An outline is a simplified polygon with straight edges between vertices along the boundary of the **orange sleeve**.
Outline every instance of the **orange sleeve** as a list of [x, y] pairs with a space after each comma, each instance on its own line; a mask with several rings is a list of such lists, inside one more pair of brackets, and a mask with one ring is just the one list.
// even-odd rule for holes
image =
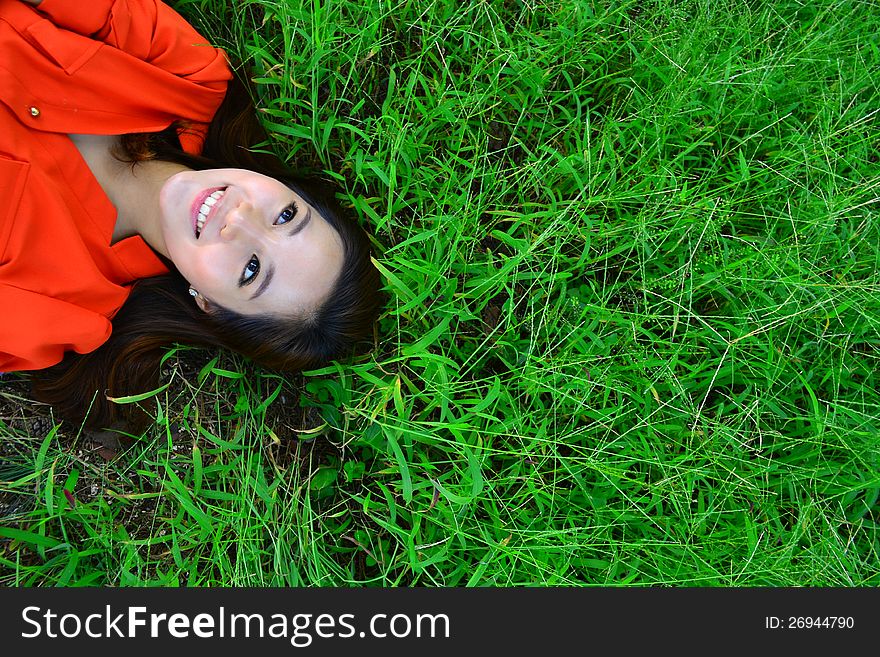
[[[27, 39], [67, 72], [62, 78], [53, 77], [39, 87], [45, 93], [45, 97], [15, 104], [25, 125], [34, 122], [25, 112], [31, 103], [41, 108], [41, 123], [52, 131], [103, 134], [159, 131], [178, 118], [189, 121], [188, 129], [179, 134], [184, 151], [200, 153], [206, 130], [225, 94], [231, 71], [224, 51], [214, 47], [175, 11], [158, 0], [44, 0], [36, 9], [25, 6], [17, 10]], [[101, 51], [106, 47], [112, 48], [128, 57], [110, 57]], [[20, 14], [25, 9], [40, 20], [27, 22]]]
[[43, 0], [37, 7], [38, 11], [46, 15], [57, 25], [64, 28], [82, 35], [91, 35], [97, 33], [107, 22], [114, 0], [90, 0], [86, 2], [71, 2], [67, 0]]
[[174, 10], [159, 0], [60, 0], [43, 0], [36, 9], [58, 27], [94, 39], [177, 76], [207, 85], [218, 84], [219, 89], [225, 89], [225, 81], [230, 77], [224, 51], [214, 47]]
[[95, 350], [109, 338], [111, 331], [111, 323], [106, 317], [73, 304], [0, 283], [0, 306], [3, 310], [3, 317], [0, 323], [0, 345], [14, 349], [14, 353], [0, 350], [0, 372], [43, 369], [62, 361], [65, 351], [72, 350], [82, 354]]

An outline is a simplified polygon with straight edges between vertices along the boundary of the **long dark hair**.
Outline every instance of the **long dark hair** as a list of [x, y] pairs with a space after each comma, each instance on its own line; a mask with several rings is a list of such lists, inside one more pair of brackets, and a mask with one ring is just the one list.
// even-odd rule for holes
[[351, 353], [358, 344], [370, 338], [383, 301], [379, 274], [371, 260], [369, 238], [355, 220], [341, 209], [331, 188], [317, 179], [294, 176], [276, 155], [253, 146], [267, 143], [267, 135], [258, 120], [248, 89], [236, 76], [209, 127], [201, 157], [183, 152], [177, 134], [187, 126], [177, 124], [160, 133], [123, 136], [120, 157], [134, 162], [150, 159], [174, 161], [194, 169], [221, 168], [244, 168], [280, 179], [309, 202], [340, 235], [344, 256], [342, 270], [326, 301], [307, 317], [282, 319], [270, 316], [244, 316], [215, 305], [207, 313], [200, 310], [188, 293], [188, 284], [171, 264], [169, 274], [136, 281], [126, 302], [113, 318], [111, 337], [99, 349], [84, 355], [69, 352], [61, 363], [31, 375], [33, 394], [38, 400], [51, 404], [62, 417], [92, 427], [107, 427], [121, 421], [136, 429], [147, 419], [133, 407], [118, 405], [106, 399], [149, 391], [159, 385], [159, 365], [168, 345], [175, 343], [231, 349], [273, 370], [293, 371], [314, 367]]

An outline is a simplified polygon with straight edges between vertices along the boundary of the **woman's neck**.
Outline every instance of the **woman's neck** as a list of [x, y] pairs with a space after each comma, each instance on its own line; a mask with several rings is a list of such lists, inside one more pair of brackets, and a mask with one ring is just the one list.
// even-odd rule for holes
[[113, 154], [118, 145], [118, 138], [113, 136], [85, 135], [69, 135], [104, 192], [118, 211], [111, 244], [139, 234], [155, 251], [168, 258], [168, 253], [160, 227], [159, 193], [169, 177], [187, 168], [182, 165], [158, 160], [145, 160], [134, 164], [120, 160]]
[[114, 193], [111, 197], [118, 212], [117, 220], [114, 230], [114, 241], [124, 239], [138, 234], [156, 251], [167, 258], [169, 257], [160, 226], [160, 209], [159, 200], [162, 187], [171, 176], [187, 169], [183, 165], [159, 160], [146, 160], [133, 165], [125, 164], [117, 174]]

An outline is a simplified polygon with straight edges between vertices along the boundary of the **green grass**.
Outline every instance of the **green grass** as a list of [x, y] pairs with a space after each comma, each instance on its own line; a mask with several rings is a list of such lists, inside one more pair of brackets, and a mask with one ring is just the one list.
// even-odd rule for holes
[[880, 7], [874, 1], [838, 0], [729, 3], [663, 0], [631, 2], [236, 2], [189, 0], [175, 5], [235, 59], [251, 67], [260, 106], [280, 152], [298, 167], [334, 176], [344, 200], [370, 229], [390, 299], [372, 354], [295, 377], [263, 371], [230, 354], [175, 348], [166, 361], [165, 390], [139, 403], [155, 417], [154, 426], [114, 461], [99, 458], [87, 433], [53, 421], [49, 410], [27, 401], [26, 378], [6, 375], [0, 389], [0, 512], [0, 585], [466, 585], [875, 586], [880, 584], [880, 165]]

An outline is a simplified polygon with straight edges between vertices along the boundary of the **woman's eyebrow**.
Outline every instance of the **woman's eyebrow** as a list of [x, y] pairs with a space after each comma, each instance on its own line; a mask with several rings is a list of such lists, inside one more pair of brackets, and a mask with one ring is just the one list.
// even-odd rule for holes
[[251, 301], [259, 297], [266, 290], [272, 279], [274, 275], [275, 271], [274, 265], [269, 265], [266, 273], [263, 277], [258, 288], [255, 292], [250, 298]]
[[308, 213], [304, 219], [298, 224], [288, 233], [288, 237], [292, 237], [304, 229], [311, 219], [311, 207], [308, 208]]
[[[267, 270], [266, 274], [263, 278], [254, 294], [250, 298], [251, 301], [257, 298], [264, 293], [273, 278], [275, 271], [275, 266], [270, 264]], [[311, 219], [311, 208], [309, 208], [307, 216], [288, 233], [288, 237], [291, 237], [297, 234], [304, 229]]]

